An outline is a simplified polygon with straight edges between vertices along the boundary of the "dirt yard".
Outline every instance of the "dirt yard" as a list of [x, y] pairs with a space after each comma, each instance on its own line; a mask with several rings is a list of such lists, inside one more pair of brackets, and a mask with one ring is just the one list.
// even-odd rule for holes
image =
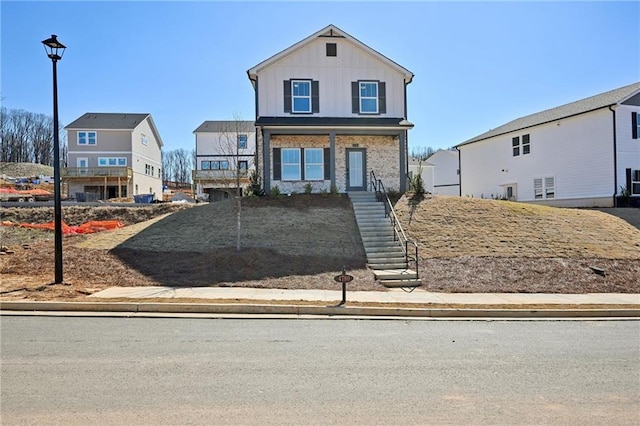
[[[272, 288], [339, 289], [333, 279], [343, 266], [355, 277], [351, 290], [383, 290], [366, 267], [366, 260], [348, 198], [342, 196], [300, 195], [275, 199], [249, 199], [244, 201], [242, 212], [241, 252], [236, 252], [236, 210], [233, 201], [194, 205], [161, 204], [144, 207], [122, 207], [64, 208], [63, 219], [72, 226], [90, 220], [122, 220], [127, 226], [121, 229], [90, 235], [64, 236], [64, 285], [53, 285], [53, 234], [47, 231], [2, 226], [2, 244], [15, 253], [0, 256], [2, 299], [50, 300], [55, 299], [81, 300], [93, 292], [113, 286], [169, 285], [182, 286], [237, 286]], [[640, 231], [625, 221], [606, 213], [588, 210], [560, 209], [489, 200], [437, 197], [414, 204], [405, 196], [396, 205], [408, 235], [419, 243], [420, 250], [420, 270], [425, 290], [453, 292], [550, 292], [573, 293], [606, 292], [640, 293]], [[44, 222], [53, 220], [51, 208], [1, 208], [2, 221], [23, 222]], [[594, 273], [591, 267], [604, 268], [605, 277]]]

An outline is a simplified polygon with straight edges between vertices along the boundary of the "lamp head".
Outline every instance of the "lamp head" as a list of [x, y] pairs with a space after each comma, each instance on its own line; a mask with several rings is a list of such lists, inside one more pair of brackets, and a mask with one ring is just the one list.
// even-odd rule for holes
[[42, 41], [43, 45], [44, 45], [45, 51], [48, 57], [54, 61], [61, 60], [63, 55], [66, 48], [64, 45], [57, 40], [57, 37], [54, 33], [50, 38]]

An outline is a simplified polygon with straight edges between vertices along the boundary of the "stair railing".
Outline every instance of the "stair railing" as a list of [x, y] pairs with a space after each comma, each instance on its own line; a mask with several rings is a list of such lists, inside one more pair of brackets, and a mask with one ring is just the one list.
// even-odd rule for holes
[[413, 262], [415, 266], [415, 270], [418, 278], [419, 278], [418, 257], [418, 245], [412, 240], [408, 239], [396, 214], [395, 210], [382, 181], [376, 178], [374, 171], [371, 170], [369, 179], [370, 183], [371, 191], [375, 193], [377, 201], [384, 203], [385, 211], [385, 216], [390, 219], [394, 232], [394, 241], [401, 241], [401, 244], [407, 264]]

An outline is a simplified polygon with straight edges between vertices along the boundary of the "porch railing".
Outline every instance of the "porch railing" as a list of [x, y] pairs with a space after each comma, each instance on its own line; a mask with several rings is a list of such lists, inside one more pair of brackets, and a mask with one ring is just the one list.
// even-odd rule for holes
[[416, 243], [408, 238], [397, 216], [394, 208], [388, 196], [388, 194], [381, 180], [376, 178], [374, 171], [371, 170], [369, 179], [372, 192], [375, 192], [377, 201], [384, 203], [385, 211], [385, 216], [390, 219], [394, 232], [394, 240], [401, 242], [407, 265], [411, 262], [415, 264], [416, 277], [419, 278], [419, 266], [418, 247]]
[[128, 178], [132, 178], [133, 172], [131, 168], [127, 167], [66, 167], [61, 170], [61, 176], [64, 178], [82, 178], [105, 177], [109, 178], [113, 177]]

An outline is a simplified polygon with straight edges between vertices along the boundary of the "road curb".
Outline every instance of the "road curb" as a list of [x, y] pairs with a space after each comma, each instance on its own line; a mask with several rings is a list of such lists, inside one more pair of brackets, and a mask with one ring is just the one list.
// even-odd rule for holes
[[636, 309], [617, 309], [613, 308], [599, 309], [518, 309], [484, 309], [480, 308], [466, 309], [378, 307], [346, 306], [341, 307], [329, 306], [252, 304], [209, 304], [122, 302], [68, 302], [24, 301], [1, 301], [0, 306], [0, 313], [9, 315], [15, 311], [39, 313], [48, 312], [74, 312], [150, 314], [241, 314], [262, 315], [337, 316], [402, 317], [431, 318], [627, 318], [640, 318], [640, 306]]

